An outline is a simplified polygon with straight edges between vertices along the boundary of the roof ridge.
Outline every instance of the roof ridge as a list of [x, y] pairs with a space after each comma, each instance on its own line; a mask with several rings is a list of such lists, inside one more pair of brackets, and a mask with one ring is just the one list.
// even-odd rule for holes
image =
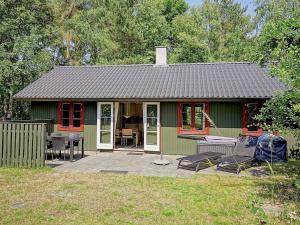
[[[145, 66], [149, 66], [162, 67], [155, 64], [107, 64], [109, 65], [104, 64], [102, 65], [68, 65], [54, 66], [54, 68], [90, 68], [109, 67], [128, 67]], [[198, 62], [200, 63], [178, 63], [168, 64], [165, 66], [179, 66], [198, 65], [210, 65], [227, 64], [253, 64], [257, 65], [255, 63], [249, 62], [202, 62], [204, 63]]]
[[200, 62], [198, 63], [181, 63], [167, 64], [170, 65], [208, 65], [223, 64], [254, 64], [256, 63], [248, 62]]
[[106, 64], [108, 65], [105, 64], [101, 65], [75, 65], [77, 66], [73, 65], [64, 65], [54, 66], [54, 68], [64, 68], [68, 67], [73, 68], [87, 68], [92, 67], [90, 68], [105, 67], [123, 67], [140, 66], [152, 66], [156, 64]]

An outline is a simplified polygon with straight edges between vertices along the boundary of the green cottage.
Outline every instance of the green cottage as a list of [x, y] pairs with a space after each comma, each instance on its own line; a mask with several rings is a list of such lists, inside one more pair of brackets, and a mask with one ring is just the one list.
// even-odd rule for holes
[[269, 76], [267, 67], [260, 67], [254, 64], [234, 62], [228, 63], [167, 64], [167, 50], [163, 47], [156, 47], [156, 64], [137, 65], [70, 66], [63, 66], [55, 68], [25, 88], [13, 97], [17, 100], [25, 100], [31, 102], [32, 119], [53, 119], [55, 132], [79, 132], [84, 138], [84, 150], [129, 150], [168, 154], [177, 154], [184, 155], [197, 153], [196, 140], [192, 140], [189, 136], [214, 135], [232, 137], [237, 137], [240, 133], [258, 135], [263, 131], [252, 125], [252, 116], [258, 112], [263, 102], [286, 89], [284, 85], [276, 79]]

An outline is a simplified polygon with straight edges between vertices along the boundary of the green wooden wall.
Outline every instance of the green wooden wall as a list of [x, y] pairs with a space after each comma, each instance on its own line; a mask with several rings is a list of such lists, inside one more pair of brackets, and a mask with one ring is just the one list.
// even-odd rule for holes
[[[173, 102], [162, 102], [161, 105], [161, 150], [163, 154], [172, 154], [187, 155], [196, 153], [197, 145], [197, 141], [183, 138], [177, 136], [177, 103]], [[242, 110], [241, 103], [235, 102], [221, 103], [223, 102], [217, 102], [215, 103], [210, 103], [210, 116], [216, 125], [217, 128], [210, 127], [210, 135], [214, 135], [232, 137], [236, 137], [241, 133], [242, 123]], [[85, 102], [85, 118], [84, 132], [80, 132], [83, 137], [84, 135], [84, 144], [85, 150], [96, 150], [96, 127], [97, 121], [96, 117], [97, 111], [97, 102]], [[57, 113], [57, 102], [32, 102], [32, 119], [54, 119], [54, 131], [57, 131], [57, 119], [56, 121]], [[288, 134], [286, 137], [290, 148], [296, 141]]]
[[219, 102], [217, 103], [210, 103], [210, 116], [212, 120], [215, 124], [217, 128], [213, 127], [210, 128], [210, 135], [224, 136], [229, 137], [236, 137], [241, 133], [242, 123], [242, 108], [241, 103], [237, 102], [227, 103], [223, 103]]
[[[84, 132], [80, 132], [81, 134], [84, 138], [84, 146], [85, 150], [95, 150], [96, 148], [96, 139], [97, 109], [97, 103], [95, 102], [85, 102], [84, 105], [85, 109], [84, 116]], [[57, 132], [57, 102], [32, 102], [31, 105], [31, 119], [53, 119], [54, 121], [54, 131]], [[69, 133], [66, 131], [60, 131], [58, 132]]]
[[[176, 154], [183, 155], [192, 154], [196, 153], [197, 149], [197, 141], [180, 137], [178, 137], [177, 132], [177, 103], [170, 103], [161, 103], [161, 150], [163, 154]], [[210, 135], [215, 135], [231, 137], [237, 137], [241, 133], [242, 123], [242, 110], [241, 103], [210, 103], [210, 116], [213, 121], [216, 124], [217, 128], [210, 128]]]

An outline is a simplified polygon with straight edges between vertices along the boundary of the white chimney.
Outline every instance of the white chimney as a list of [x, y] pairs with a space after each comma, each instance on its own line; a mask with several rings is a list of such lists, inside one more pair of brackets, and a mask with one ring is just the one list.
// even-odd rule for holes
[[166, 66], [167, 64], [167, 48], [165, 47], [159, 46], [157, 47], [156, 48], [156, 64], [154, 65], [161, 66]]

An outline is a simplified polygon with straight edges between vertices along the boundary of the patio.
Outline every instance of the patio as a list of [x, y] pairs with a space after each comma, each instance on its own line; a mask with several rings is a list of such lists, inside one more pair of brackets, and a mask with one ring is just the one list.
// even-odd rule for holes
[[[76, 172], [91, 172], [114, 173], [137, 175], [148, 176], [153, 176], [180, 177], [190, 177], [196, 173], [193, 171], [178, 169], [177, 168], [178, 161], [176, 159], [181, 156], [175, 155], [170, 155], [164, 156], [164, 159], [170, 160], [170, 164], [165, 166], [153, 164], [154, 160], [159, 159], [161, 155], [153, 154], [146, 154], [138, 152], [128, 152], [116, 151], [114, 152], [103, 152], [99, 153], [93, 152], [85, 152], [89, 155], [84, 158], [74, 162], [51, 161], [47, 161], [45, 163], [59, 171]], [[203, 169], [196, 174], [209, 174], [214, 175], [216, 174], [215, 167]], [[219, 171], [216, 173], [219, 175], [236, 176], [235, 174]], [[243, 176], [249, 173], [242, 173], [238, 176]]]

